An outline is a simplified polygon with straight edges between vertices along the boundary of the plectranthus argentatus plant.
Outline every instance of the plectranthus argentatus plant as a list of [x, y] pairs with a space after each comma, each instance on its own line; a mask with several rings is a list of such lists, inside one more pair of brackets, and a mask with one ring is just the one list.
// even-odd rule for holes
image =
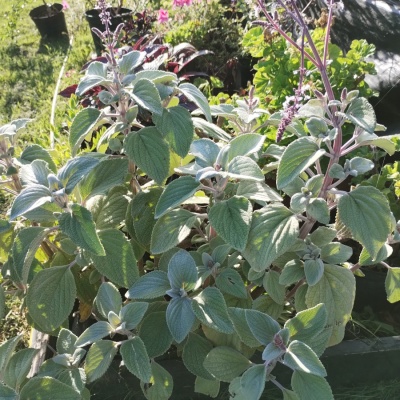
[[[33, 393], [44, 398], [89, 399], [91, 384], [104, 375], [114, 359], [138, 379], [145, 398], [161, 400], [173, 397], [173, 389], [180, 391], [182, 382], [173, 382], [173, 377], [159, 362], [174, 353], [196, 377], [194, 391], [220, 399], [221, 382], [228, 385], [231, 399], [260, 399], [266, 385], [277, 385], [285, 399], [333, 399], [324, 367], [319, 358], [327, 347], [341, 342], [352, 311], [355, 293], [355, 272], [362, 266], [380, 263], [387, 268], [386, 288], [389, 302], [400, 301], [399, 269], [385, 263], [400, 235], [385, 195], [365, 181], [351, 188], [349, 179], [365, 175], [376, 166], [358, 150], [374, 146], [392, 155], [396, 150], [396, 137], [378, 137], [374, 132], [380, 129], [371, 105], [355, 91], [342, 90], [341, 99], [335, 99], [325, 68], [329, 60], [329, 37], [334, 1], [328, 0], [328, 25], [325, 49], [316, 49], [295, 0], [257, 3], [258, 24], [280, 32], [302, 56], [312, 60], [325, 86], [325, 92], [304, 103], [302, 87], [307, 71], [300, 69], [300, 84], [279, 120], [273, 116], [266, 122], [277, 126], [277, 143], [288, 131], [296, 137], [285, 147], [279, 143], [265, 146], [258, 119], [264, 113], [253, 90], [235, 105], [210, 106], [200, 91], [191, 83], [180, 83], [174, 73], [144, 69], [146, 54], [135, 51], [124, 54], [116, 50], [120, 28], [110, 34], [104, 6], [105, 33], [97, 32], [107, 45], [106, 62], [91, 62], [77, 88], [78, 95], [98, 85], [104, 90], [98, 95], [103, 107], [82, 109], [77, 113], [69, 132], [70, 159], [59, 169], [48, 151], [35, 144], [16, 152], [16, 133], [27, 124], [26, 120], [14, 121], [0, 129], [2, 185], [14, 198], [6, 220], [1, 220], [2, 244], [2, 280], [0, 299], [4, 308], [4, 288], [23, 297], [34, 330], [57, 336], [53, 356], [29, 371], [39, 351], [31, 348], [15, 352], [20, 336], [0, 345], [0, 397], [25, 400]], [[300, 37], [295, 41], [281, 28], [280, 19], [289, 17], [299, 25]], [[293, 370], [290, 386], [284, 387], [274, 369], [280, 363]], [[81, 150], [84, 138], [96, 143], [96, 151]], [[83, 332], [74, 329], [73, 319], [89, 324]], [[349, 243], [358, 243], [362, 249], [357, 260]]]

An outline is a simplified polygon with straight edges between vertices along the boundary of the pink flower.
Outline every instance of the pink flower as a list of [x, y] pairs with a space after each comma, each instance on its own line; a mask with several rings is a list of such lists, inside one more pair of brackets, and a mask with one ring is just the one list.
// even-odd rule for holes
[[173, 7], [182, 7], [186, 5], [189, 6], [192, 4], [193, 0], [173, 0]]
[[168, 22], [169, 17], [168, 12], [167, 10], [161, 8], [158, 13], [158, 22], [160, 23], [164, 23]]
[[62, 4], [63, 10], [66, 10], [70, 8], [70, 7], [67, 1], [66, 0], [62, 0]]

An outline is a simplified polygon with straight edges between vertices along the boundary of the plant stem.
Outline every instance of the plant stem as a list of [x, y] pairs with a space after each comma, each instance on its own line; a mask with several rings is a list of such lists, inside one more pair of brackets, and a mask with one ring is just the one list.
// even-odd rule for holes
[[286, 296], [285, 299], [287, 301], [293, 297], [300, 286], [305, 282], [305, 278], [303, 278], [296, 283], [296, 284], [290, 291]]
[[72, 45], [74, 37], [72, 34], [69, 43], [69, 45], [66, 56], [65, 56], [57, 81], [53, 96], [51, 112], [50, 121], [50, 148], [54, 150], [55, 141], [53, 128], [55, 124], [55, 115], [58, 96], [60, 85], [69, 56], [72, 49]]

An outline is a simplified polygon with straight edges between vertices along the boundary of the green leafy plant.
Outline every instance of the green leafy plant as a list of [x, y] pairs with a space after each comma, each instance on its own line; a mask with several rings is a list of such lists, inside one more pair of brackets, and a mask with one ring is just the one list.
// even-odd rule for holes
[[[298, 86], [299, 78], [299, 72], [301, 61], [301, 55], [281, 36], [275, 31], [267, 27], [257, 26], [247, 31], [243, 38], [243, 47], [258, 61], [255, 65], [254, 85], [263, 105], [271, 112], [279, 111], [288, 97], [293, 95], [293, 88]], [[364, 40], [354, 40], [349, 51], [345, 54], [337, 45], [331, 43], [327, 44], [327, 51], [330, 60], [327, 69], [336, 99], [340, 96], [340, 92], [345, 88], [349, 90], [359, 90], [360, 96], [368, 98], [374, 94], [364, 80], [366, 74], [375, 74], [374, 63], [366, 61], [367, 57], [373, 55], [375, 51], [375, 47]], [[320, 73], [311, 60], [306, 58], [303, 63], [308, 73], [303, 83], [308, 87], [307, 96], [315, 89], [323, 90], [324, 84], [321, 78]], [[325, 45], [325, 28], [317, 27], [310, 32], [317, 50], [321, 52]]]
[[243, 1], [232, 3], [228, 6], [219, 1], [177, 1], [163, 1], [162, 5], [168, 13], [168, 20], [154, 25], [155, 32], [162, 35], [164, 42], [176, 45], [187, 41], [199, 50], [205, 48], [213, 52], [213, 56], [208, 57], [207, 60], [197, 60], [198, 68], [203, 71], [224, 81], [226, 88], [232, 90], [238, 90], [247, 86], [247, 81], [241, 82], [240, 64], [243, 60], [243, 52], [240, 42], [247, 22], [243, 11]]
[[[387, 268], [386, 288], [389, 302], [400, 301], [399, 268], [392, 268], [385, 261], [392, 252], [391, 244], [400, 241], [399, 226], [393, 218], [386, 195], [371, 185], [344, 186], [352, 176], [362, 176], [375, 168], [371, 160], [351, 154], [364, 146], [376, 146], [392, 155], [397, 148], [391, 137], [379, 138], [374, 132], [379, 129], [372, 107], [357, 91], [342, 90], [337, 100], [328, 76], [328, 52], [318, 50], [294, 1], [276, 3], [290, 16], [300, 25], [304, 36], [301, 44], [291, 40], [263, 3], [259, 3], [265, 19], [257, 22], [278, 30], [301, 55], [299, 93], [305, 76], [304, 59], [308, 58], [319, 71], [326, 92], [314, 91], [316, 98], [286, 108], [277, 128], [278, 141], [288, 131], [296, 136], [288, 146], [265, 145], [265, 136], [258, 133], [260, 117], [264, 112], [254, 91], [236, 104], [209, 105], [201, 91], [190, 83], [180, 83], [173, 72], [137, 68], [144, 64], [146, 54], [135, 50], [120, 56], [113, 48], [122, 25], [111, 35], [105, 13], [106, 33], [98, 32], [108, 48], [107, 63], [92, 62], [76, 88], [79, 96], [99, 85], [104, 89], [98, 94], [103, 108], [84, 108], [76, 114], [69, 130], [70, 159], [59, 169], [48, 152], [37, 144], [26, 147], [17, 158], [13, 153], [17, 135], [30, 121], [16, 120], [0, 128], [2, 187], [15, 197], [6, 220], [1, 220], [3, 255], [2, 277], [22, 292], [33, 328], [57, 336], [55, 354], [30, 373], [29, 368], [38, 353], [34, 348], [14, 352], [19, 336], [0, 345], [0, 396], [28, 400], [33, 392], [38, 397], [79, 399], [91, 396], [86, 385], [102, 377], [118, 353], [126, 369], [139, 380], [145, 398], [170, 399], [174, 383], [171, 374], [159, 364], [159, 359], [175, 348], [187, 369], [196, 376], [195, 391], [217, 397], [221, 382], [227, 382], [232, 399], [260, 399], [267, 381], [280, 388], [285, 399], [334, 399], [320, 357], [325, 348], [341, 342], [352, 310], [355, 293], [354, 272], [361, 266], [379, 262]], [[290, 390], [281, 385], [274, 369], [279, 362], [293, 371]], [[68, 322], [73, 312], [79, 313], [81, 321], [92, 321], [85, 331], [74, 333]], [[85, 138], [98, 134], [96, 151], [83, 151], [80, 146]], [[342, 242], [349, 237], [363, 246], [359, 258], [354, 261], [352, 248]], [[232, 129], [226, 131], [213, 121], [214, 117], [227, 119]], [[351, 138], [343, 142], [343, 125], [353, 126]], [[265, 174], [275, 170], [277, 179], [267, 185]], [[330, 1], [328, 29], [331, 21], [334, 3]], [[282, 319], [284, 311], [290, 312], [291, 318]], [[195, 110], [187, 110], [188, 100]]]

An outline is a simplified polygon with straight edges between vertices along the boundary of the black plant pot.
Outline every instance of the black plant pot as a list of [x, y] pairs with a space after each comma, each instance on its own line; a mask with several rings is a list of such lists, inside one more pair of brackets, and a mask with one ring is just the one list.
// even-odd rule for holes
[[64, 34], [68, 34], [65, 18], [63, 11], [63, 5], [56, 3], [50, 6], [42, 5], [31, 10], [29, 14], [39, 31], [41, 36], [48, 38], [55, 37], [59, 37]]
[[[128, 22], [133, 20], [132, 15], [133, 11], [129, 9], [125, 8], [121, 8], [118, 10], [115, 8], [109, 8], [108, 10], [111, 15], [111, 23], [110, 30], [113, 32], [119, 24]], [[100, 10], [96, 9], [86, 11], [85, 17], [88, 22], [90, 29], [95, 28], [99, 29], [102, 33], [105, 29], [105, 28], [100, 19], [99, 14]], [[101, 40], [92, 30], [91, 32], [94, 43], [97, 55], [101, 55], [104, 48], [103, 44]]]

